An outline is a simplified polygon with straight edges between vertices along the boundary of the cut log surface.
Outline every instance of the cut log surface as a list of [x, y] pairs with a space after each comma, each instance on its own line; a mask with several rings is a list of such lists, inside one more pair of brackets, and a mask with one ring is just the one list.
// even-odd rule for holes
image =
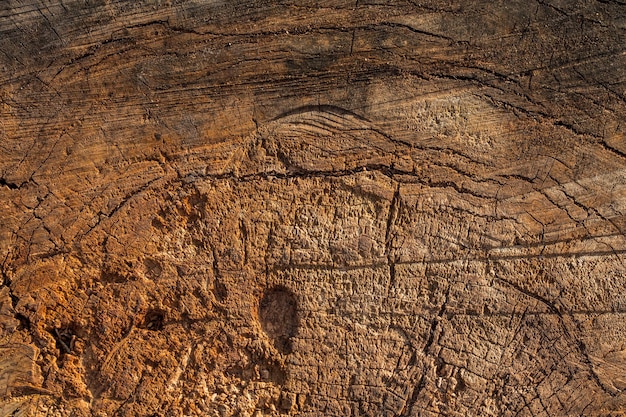
[[6, 1], [0, 8], [0, 415], [25, 416], [626, 416], [626, 3], [620, 0], [237, 1]]

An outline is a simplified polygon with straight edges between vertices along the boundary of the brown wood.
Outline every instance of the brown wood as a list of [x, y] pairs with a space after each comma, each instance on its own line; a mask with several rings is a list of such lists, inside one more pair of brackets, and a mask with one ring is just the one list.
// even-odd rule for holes
[[626, 5], [621, 1], [429, 1], [227, 2], [4, 1], [0, 9], [0, 416], [259, 416], [263, 415], [340, 416], [617, 416], [626, 414], [626, 125]]

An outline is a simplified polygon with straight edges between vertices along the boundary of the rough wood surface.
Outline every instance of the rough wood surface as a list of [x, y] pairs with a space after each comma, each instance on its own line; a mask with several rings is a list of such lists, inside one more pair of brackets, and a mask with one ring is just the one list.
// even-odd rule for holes
[[620, 0], [454, 1], [127, 1], [8, 1], [0, 5], [0, 414], [19, 416], [436, 416], [617, 416], [626, 414], [626, 63], [626, 5]]

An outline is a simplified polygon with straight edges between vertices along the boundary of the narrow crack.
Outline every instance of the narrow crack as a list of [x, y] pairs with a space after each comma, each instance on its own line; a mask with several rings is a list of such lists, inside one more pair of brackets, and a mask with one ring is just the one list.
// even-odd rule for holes
[[[558, 316], [561, 327], [563, 331], [563, 335], [573, 342], [575, 342], [578, 350], [593, 380], [603, 392], [604, 392], [612, 397], [619, 395], [607, 387], [600, 379], [594, 367], [589, 355], [587, 347], [581, 338], [581, 337], [571, 334], [565, 322], [563, 313], [553, 302], [542, 296], [526, 289], [512, 282], [501, 277], [497, 277], [498, 280], [508, 285], [523, 294], [538, 301]], [[566, 312], [567, 316], [572, 316], [572, 318], [576, 324], [578, 332], [581, 332], [580, 324], [573, 318], [574, 312]]]
[[21, 187], [17, 184], [9, 181], [4, 178], [0, 178], [0, 186], [4, 186], [12, 190], [16, 190], [20, 188]]
[[[442, 305], [433, 320], [430, 327], [428, 339], [423, 349], [424, 353], [428, 355], [435, 342], [436, 331], [441, 321], [444, 317], [451, 288], [448, 286]], [[405, 405], [398, 417], [407, 417], [413, 414], [413, 409], [417, 403], [419, 395], [425, 387], [427, 382], [426, 375], [426, 370], [423, 370], [422, 376], [412, 391], [409, 399], [405, 403]], [[410, 362], [415, 361], [415, 353]]]

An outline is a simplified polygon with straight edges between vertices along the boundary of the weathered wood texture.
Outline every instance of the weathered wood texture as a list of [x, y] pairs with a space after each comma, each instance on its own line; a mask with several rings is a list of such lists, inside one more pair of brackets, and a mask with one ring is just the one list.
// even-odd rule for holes
[[625, 415], [626, 406], [626, 5], [620, 0], [386, 1], [68, 1], [2, 1], [0, 14], [0, 414], [24, 416], [181, 416], [220, 415], [384, 416], [487, 415], [518, 416]]

